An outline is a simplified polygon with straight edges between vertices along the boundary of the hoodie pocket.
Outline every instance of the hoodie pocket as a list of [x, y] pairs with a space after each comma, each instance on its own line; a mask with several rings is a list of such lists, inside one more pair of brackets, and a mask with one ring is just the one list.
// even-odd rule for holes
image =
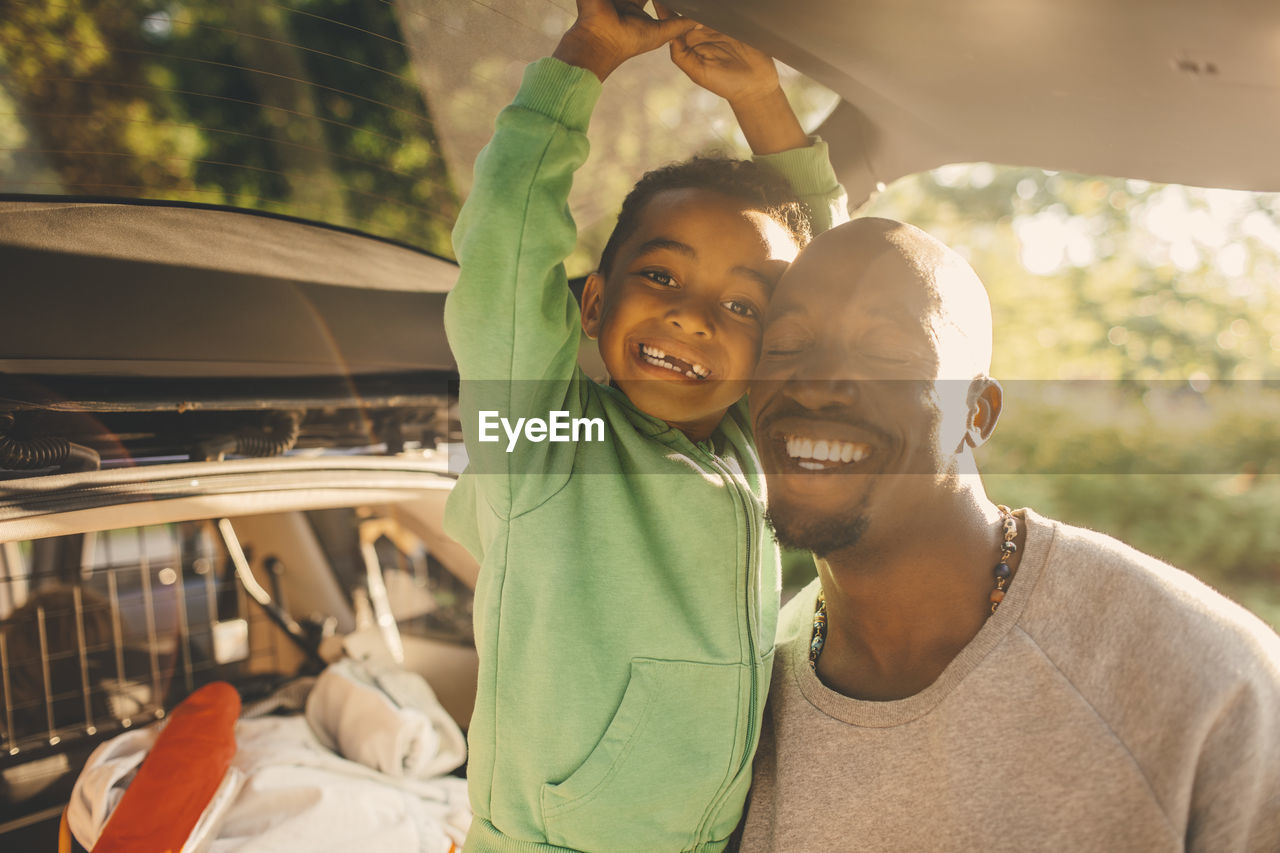
[[[596, 851], [679, 851], [704, 841], [722, 839], [733, 831], [747, 784], [733, 784], [729, 795], [738, 799], [736, 808], [727, 809], [717, 801], [730, 783], [749, 779], [750, 764], [742, 765], [746, 723], [743, 692], [751, 674], [743, 665], [634, 659], [624, 697], [599, 743], [580, 766], [563, 783], [542, 785], [541, 806], [548, 842], [573, 849]], [[702, 825], [713, 809], [725, 827]]]

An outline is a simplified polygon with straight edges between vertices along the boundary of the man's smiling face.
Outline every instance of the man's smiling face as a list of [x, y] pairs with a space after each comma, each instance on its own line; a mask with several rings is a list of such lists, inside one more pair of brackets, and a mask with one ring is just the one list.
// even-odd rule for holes
[[744, 395], [758, 356], [765, 314], [775, 282], [798, 250], [792, 235], [776, 220], [727, 195], [702, 188], [661, 191], [647, 203], [635, 230], [622, 245], [606, 279], [598, 274], [589, 277], [583, 297], [583, 324], [588, 334], [599, 337], [600, 351], [611, 378], [637, 407], [700, 440], [711, 433], [727, 409]]
[[[769, 513], [781, 543], [825, 555], [856, 543], [873, 520], [903, 518], [957, 475], [957, 457], [964, 447], [971, 379], [985, 373], [989, 352], [989, 324], [983, 347], [981, 322], [957, 314], [979, 315], [988, 310], [977, 277], [935, 241], [915, 229], [882, 220], [860, 220], [817, 238], [784, 275], [775, 294], [750, 399], [757, 443], [768, 479]], [[957, 309], [957, 295], [980, 302], [977, 311]]]

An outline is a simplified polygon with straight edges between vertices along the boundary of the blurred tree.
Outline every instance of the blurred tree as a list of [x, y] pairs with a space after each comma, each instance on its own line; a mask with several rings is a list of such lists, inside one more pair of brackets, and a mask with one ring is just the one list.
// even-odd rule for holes
[[62, 186], [30, 188], [36, 192], [135, 197], [180, 197], [195, 189], [188, 162], [200, 152], [199, 137], [163, 121], [169, 109], [163, 96], [150, 86], [140, 21], [155, 5], [120, 1], [69, 0], [45, 3], [0, 1], [0, 51], [12, 88], [16, 90], [35, 133], [34, 145], [58, 174]]
[[353, 228], [450, 255], [448, 235], [459, 205], [438, 152], [432, 121], [410, 75], [407, 55], [390, 5], [349, 0], [297, 0], [291, 5], [205, 0], [165, 3], [154, 0], [54, 0], [48, 3], [1, 0], [0, 5], [0, 57], [19, 115], [0, 115], [0, 123], [25, 122], [30, 133], [7, 133], [43, 155], [61, 185], [27, 184], [24, 174], [3, 174], [5, 191], [186, 200], [266, 210]]
[[994, 371], [1003, 378], [1100, 378], [1142, 382], [1161, 379], [1278, 379], [1280, 369], [1280, 195], [1203, 189], [981, 164], [963, 164], [903, 178], [869, 204], [864, 213], [891, 217], [918, 224], [965, 254], [991, 290], [998, 332]]

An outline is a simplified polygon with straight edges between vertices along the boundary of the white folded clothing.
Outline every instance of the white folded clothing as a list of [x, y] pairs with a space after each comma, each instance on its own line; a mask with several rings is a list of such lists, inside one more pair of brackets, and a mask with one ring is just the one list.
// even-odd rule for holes
[[407, 853], [442, 853], [461, 848], [471, 821], [465, 780], [449, 776], [430, 780], [394, 778], [337, 755], [320, 743], [305, 720], [296, 716], [241, 720], [237, 727], [238, 750], [232, 766], [247, 780], [219, 829], [218, 837], [209, 848], [209, 853], [361, 853], [386, 850]]
[[344, 659], [324, 669], [307, 698], [305, 716], [319, 741], [342, 756], [393, 777], [427, 779], [448, 772], [461, 765], [466, 759], [465, 739], [457, 725], [440, 704], [423, 677], [388, 664]]
[[[402, 853], [444, 853], [461, 848], [471, 821], [465, 780], [454, 777], [427, 779], [392, 777], [337, 755], [319, 742], [302, 716], [243, 719], [236, 725], [237, 753], [223, 781], [184, 846], [184, 853], [368, 853], [372, 850]], [[67, 811], [68, 825], [79, 845], [92, 850], [136, 771], [156, 741], [158, 725], [124, 733], [102, 744], [91, 756], [76, 783]]]

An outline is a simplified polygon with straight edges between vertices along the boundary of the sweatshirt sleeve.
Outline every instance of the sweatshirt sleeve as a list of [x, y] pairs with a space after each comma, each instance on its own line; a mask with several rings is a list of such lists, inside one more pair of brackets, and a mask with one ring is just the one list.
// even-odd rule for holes
[[[494, 135], [476, 159], [474, 184], [453, 231], [453, 244], [460, 268], [459, 277], [445, 304], [445, 330], [461, 376], [460, 413], [471, 470], [485, 475], [546, 471], [546, 461], [507, 451], [507, 439], [489, 416], [487, 433], [497, 440], [479, 442], [480, 411], [492, 411], [514, 423], [518, 417], [546, 418], [550, 412], [572, 408], [580, 331], [579, 309], [568, 287], [564, 261], [574, 249], [578, 232], [567, 208], [572, 176], [588, 157], [587, 125], [602, 86], [591, 72], [547, 57], [528, 66], [516, 99], [497, 116]], [[510, 489], [492, 481], [488, 485], [505, 493], [487, 496], [499, 512], [510, 509]]]
[[1230, 850], [1253, 853], [1280, 850], [1280, 712], [1280, 640], [1259, 624], [1255, 633], [1264, 638], [1258, 659], [1250, 665], [1245, 657], [1223, 662], [1223, 668], [1231, 667], [1246, 677], [1227, 696], [1203, 743], [1192, 789], [1185, 849], [1190, 853]]
[[766, 155], [755, 155], [755, 160], [768, 166], [787, 180], [792, 188], [811, 210], [814, 236], [849, 220], [847, 193], [837, 179], [831, 164], [827, 143], [815, 135], [809, 146]]

